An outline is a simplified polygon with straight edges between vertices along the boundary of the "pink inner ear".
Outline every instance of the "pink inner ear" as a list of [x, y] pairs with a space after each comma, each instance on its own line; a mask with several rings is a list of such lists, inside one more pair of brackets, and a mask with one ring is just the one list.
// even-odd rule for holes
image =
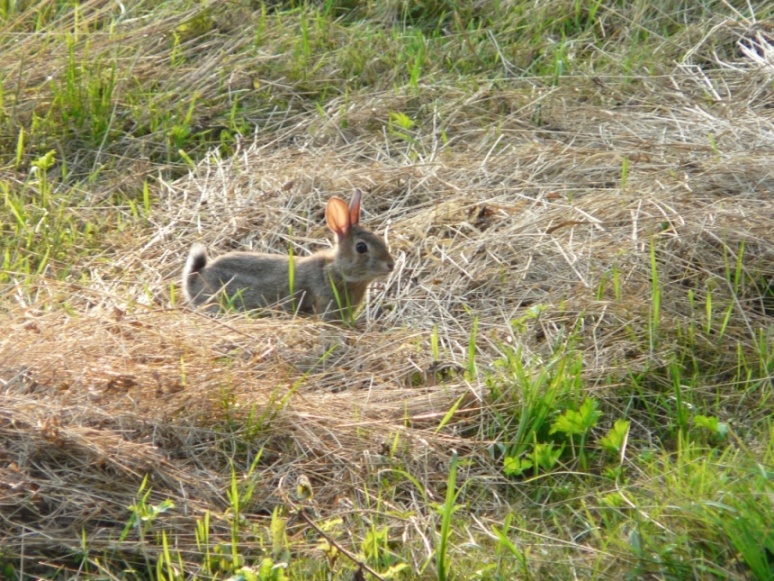
[[359, 225], [360, 212], [360, 208], [362, 193], [360, 189], [356, 189], [353, 196], [349, 206], [349, 214], [350, 224], [355, 225]]
[[336, 235], [339, 241], [347, 235], [350, 227], [350, 214], [345, 202], [336, 196], [329, 199], [326, 208], [326, 219], [328, 226]]

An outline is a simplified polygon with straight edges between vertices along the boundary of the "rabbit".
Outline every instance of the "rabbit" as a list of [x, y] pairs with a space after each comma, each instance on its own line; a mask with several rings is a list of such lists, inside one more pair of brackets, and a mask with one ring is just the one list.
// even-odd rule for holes
[[357, 307], [363, 300], [369, 283], [378, 278], [388, 276], [394, 268], [394, 261], [383, 239], [359, 225], [361, 198], [361, 190], [356, 190], [348, 207], [345, 201], [335, 196], [328, 200], [325, 213], [327, 225], [336, 235], [336, 244], [333, 248], [319, 251], [309, 256], [293, 258], [293, 287], [291, 296], [290, 279], [290, 260], [288, 256], [236, 251], [225, 254], [213, 260], [209, 258], [205, 246], [195, 243], [190, 250], [183, 274], [183, 288], [186, 299], [195, 305], [209, 304], [209, 310], [217, 310], [217, 297], [225, 298], [238, 309], [247, 310], [277, 306], [293, 312], [321, 315], [325, 320], [349, 320]]

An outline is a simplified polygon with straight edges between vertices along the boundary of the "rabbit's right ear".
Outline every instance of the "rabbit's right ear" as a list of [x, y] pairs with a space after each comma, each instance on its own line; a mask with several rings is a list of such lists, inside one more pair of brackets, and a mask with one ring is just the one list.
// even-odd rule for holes
[[360, 189], [356, 189], [354, 193], [353, 197], [349, 204], [350, 222], [351, 225], [358, 225], [360, 216], [360, 208], [362, 193]]
[[329, 199], [326, 208], [326, 221], [329, 227], [336, 235], [338, 241], [341, 241], [348, 233], [351, 225], [350, 218], [350, 212], [346, 202], [336, 196]]

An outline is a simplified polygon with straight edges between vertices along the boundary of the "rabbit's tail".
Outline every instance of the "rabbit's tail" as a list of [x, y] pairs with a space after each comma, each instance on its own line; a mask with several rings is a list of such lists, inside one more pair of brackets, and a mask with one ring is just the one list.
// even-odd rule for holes
[[189, 278], [190, 275], [199, 273], [207, 265], [208, 259], [206, 248], [204, 245], [196, 243], [191, 247], [185, 268], [184, 274], [185, 278]]
[[183, 273], [183, 285], [184, 291], [189, 299], [195, 296], [194, 288], [199, 278], [198, 274], [205, 268], [208, 262], [208, 257], [206, 248], [204, 245], [196, 243], [191, 247]]

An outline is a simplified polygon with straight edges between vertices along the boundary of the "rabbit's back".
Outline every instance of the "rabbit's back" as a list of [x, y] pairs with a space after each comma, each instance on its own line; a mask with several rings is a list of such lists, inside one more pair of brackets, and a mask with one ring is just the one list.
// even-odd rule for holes
[[248, 252], [231, 252], [213, 260], [197, 271], [189, 273], [186, 282], [188, 299], [198, 305], [211, 301], [214, 296], [221, 295], [235, 307], [246, 310], [267, 307], [280, 302], [290, 296], [288, 272], [288, 260], [286, 256], [260, 254]]
[[295, 257], [293, 261], [293, 276], [290, 275], [290, 261], [287, 256], [234, 251], [206, 263], [206, 257], [202, 259], [193, 258], [194, 267], [201, 266], [198, 270], [191, 269], [184, 282], [187, 299], [197, 305], [212, 302], [212, 298], [219, 295], [235, 307], [244, 310], [251, 310], [270, 307], [277, 307], [302, 313], [324, 312], [330, 310], [329, 304], [335, 300], [326, 273], [326, 266], [334, 260], [325, 252], [306, 257]]

